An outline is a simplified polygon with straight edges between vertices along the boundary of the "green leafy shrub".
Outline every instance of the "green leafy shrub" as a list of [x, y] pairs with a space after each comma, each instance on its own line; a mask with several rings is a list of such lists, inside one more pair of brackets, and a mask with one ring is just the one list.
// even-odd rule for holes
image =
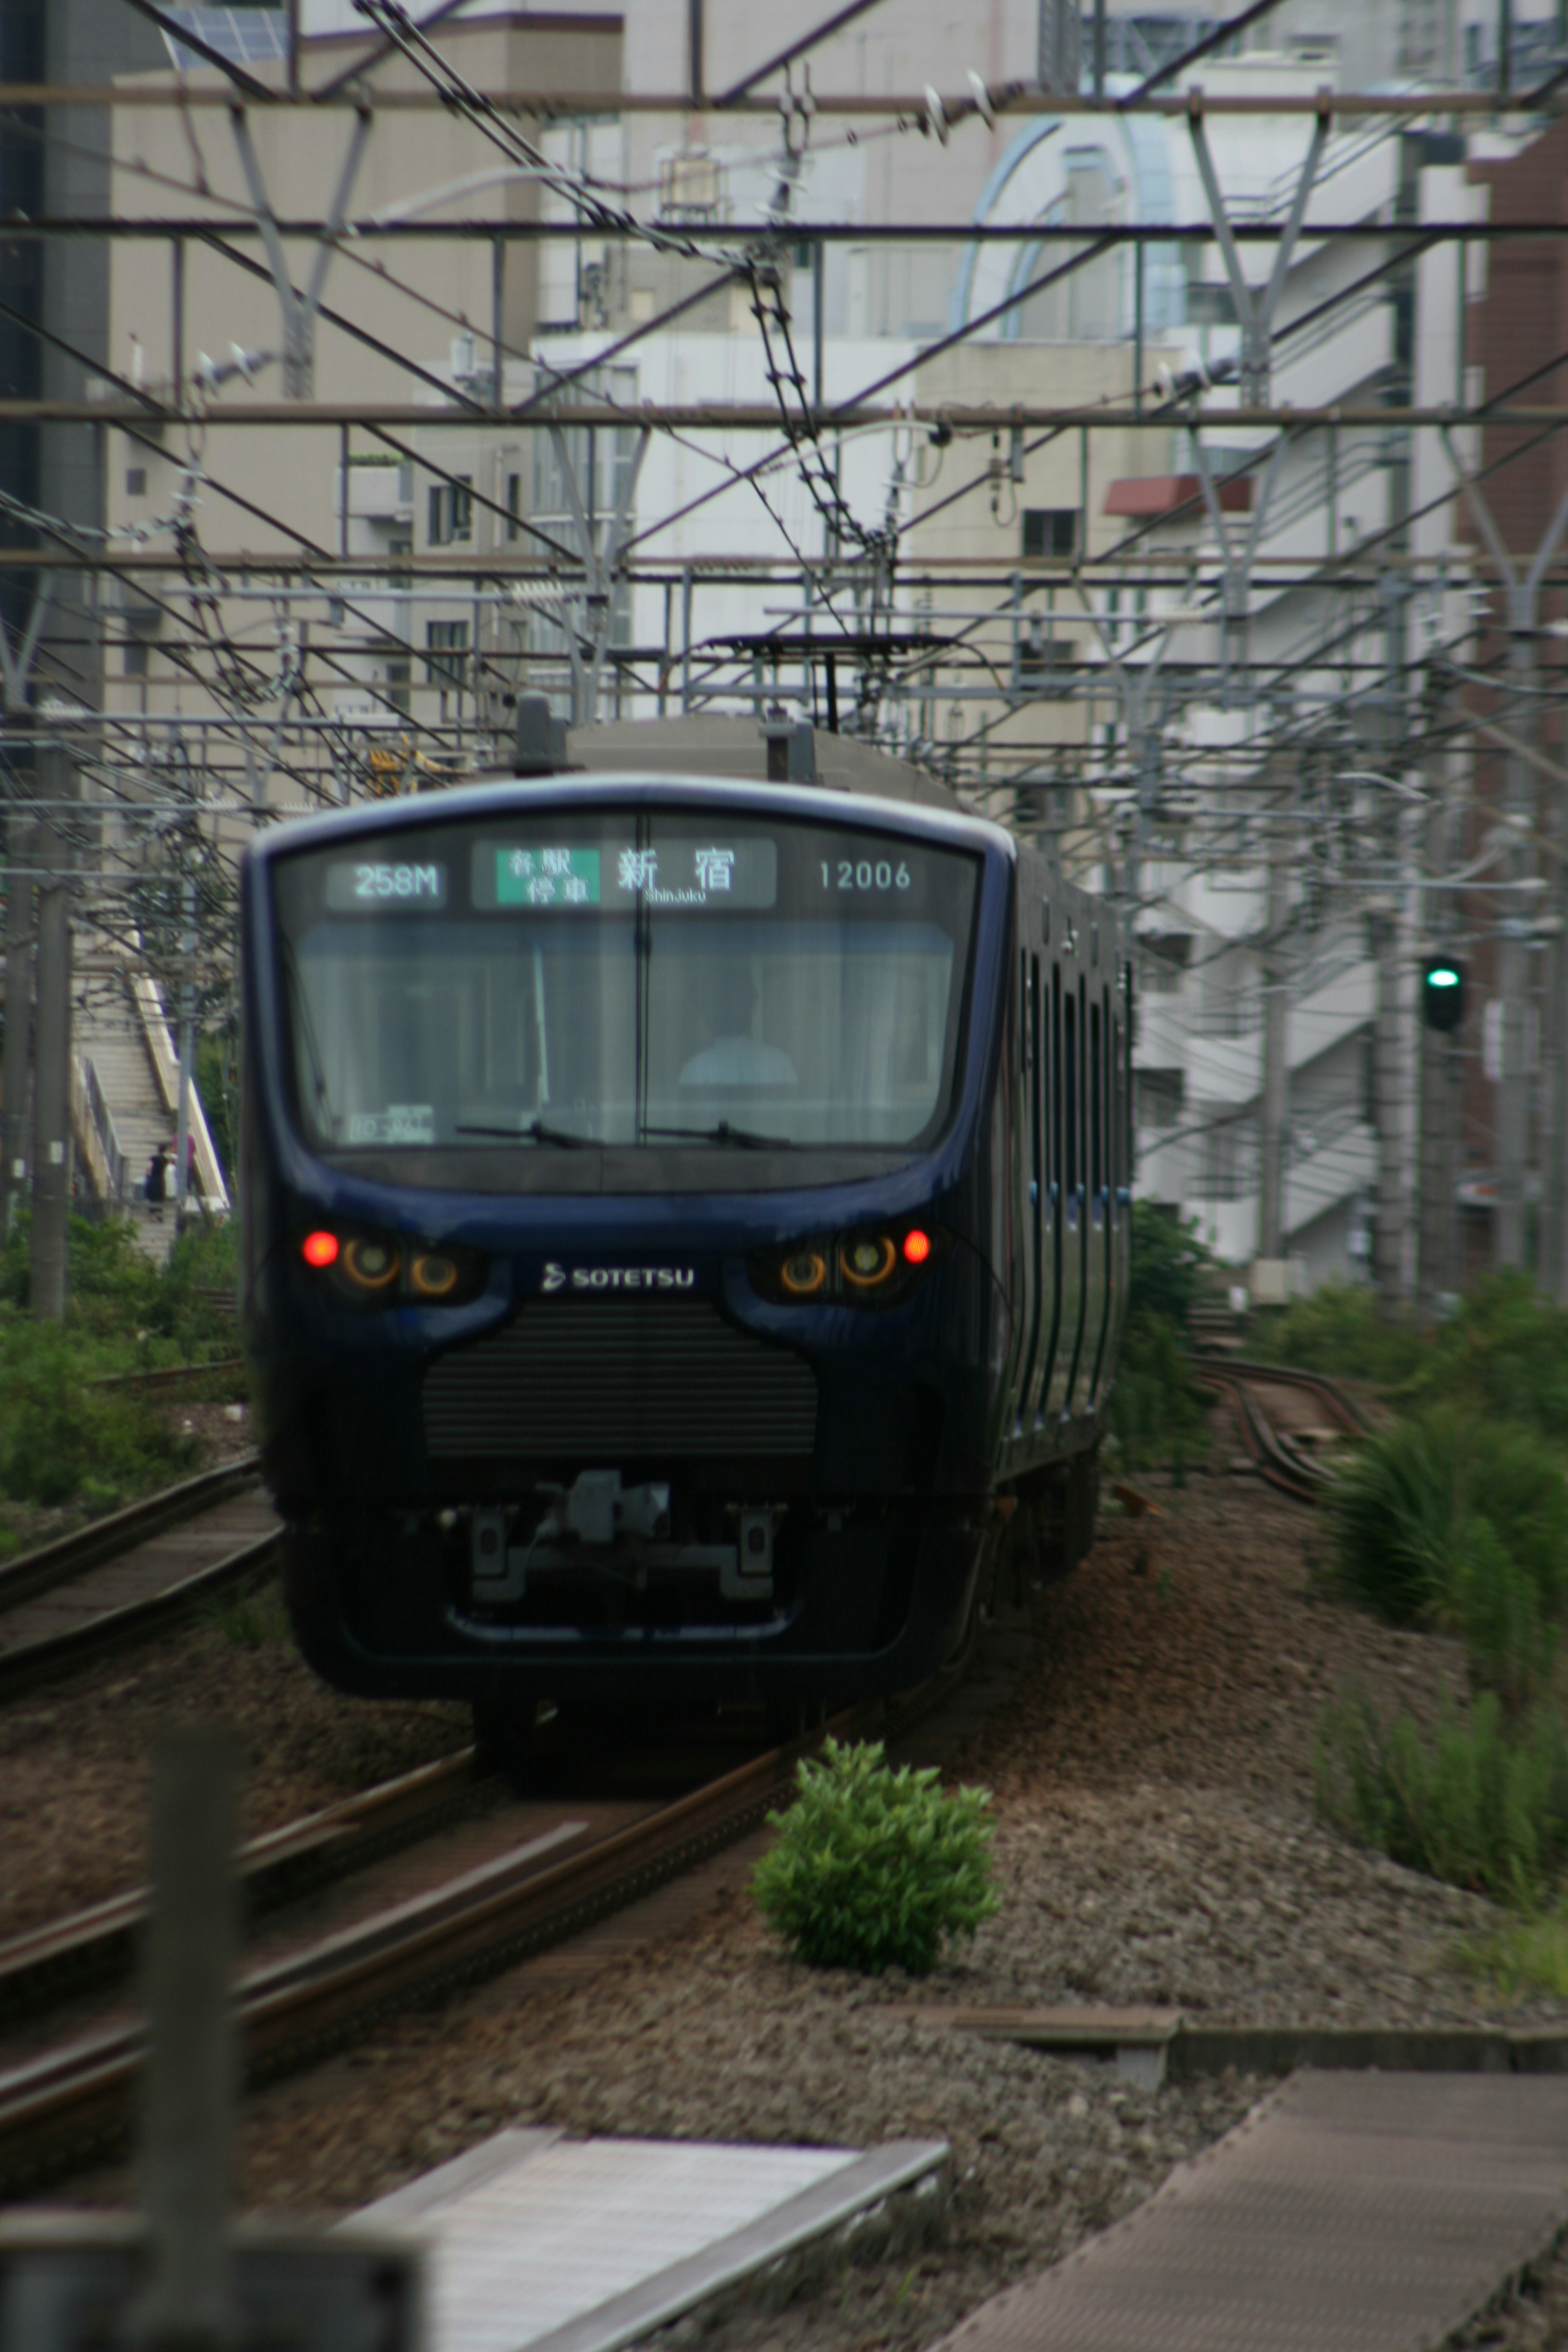
[[1549, 1438], [1568, 1439], [1568, 1313], [1543, 1299], [1526, 1273], [1498, 1273], [1481, 1284], [1424, 1353], [1408, 1383], [1408, 1399], [1416, 1405], [1431, 1400], [1463, 1401], [1479, 1416], [1496, 1422], [1515, 1422]]
[[1339, 1570], [1349, 1590], [1380, 1614], [1397, 1623], [1435, 1622], [1447, 1598], [1461, 1514], [1460, 1427], [1453, 1415], [1435, 1415], [1424, 1420], [1400, 1421], [1363, 1443], [1341, 1471], [1330, 1492], [1329, 1507]]
[[842, 1745], [829, 1738], [817, 1759], [804, 1759], [797, 1767], [797, 1794], [786, 1811], [768, 1817], [779, 1835], [752, 1874], [753, 1895], [765, 1918], [799, 1958], [814, 1966], [847, 1968], [875, 1975], [894, 1965], [920, 1976], [933, 1968], [944, 1939], [970, 1936], [998, 1907], [990, 1883], [988, 1793], [973, 1787], [944, 1792], [936, 1770], [889, 1767], [881, 1743]]
[[1510, 1727], [1496, 1693], [1485, 1692], [1465, 1716], [1449, 1713], [1428, 1740], [1408, 1715], [1386, 1727], [1365, 1699], [1352, 1694], [1331, 1707], [1321, 1734], [1315, 1760], [1316, 1804], [1321, 1817], [1350, 1838], [1428, 1874], [1518, 1904], [1538, 1903], [1568, 1858], [1568, 1727], [1552, 1705], [1541, 1704], [1518, 1726]]
[[1530, 1429], [1476, 1422], [1451, 1409], [1397, 1423], [1365, 1441], [1340, 1475], [1329, 1496], [1338, 1563], [1344, 1582], [1363, 1601], [1394, 1622], [1451, 1625], [1466, 1636], [1474, 1679], [1497, 1690], [1513, 1708], [1525, 1704], [1550, 1670], [1568, 1564], [1568, 1490], [1555, 1451]]
[[1175, 1209], [1150, 1200], [1134, 1200], [1131, 1211], [1129, 1297], [1129, 1314], [1162, 1317], [1179, 1328], [1215, 1262], [1197, 1236], [1196, 1220], [1183, 1221]]
[[1395, 1385], [1408, 1381], [1421, 1363], [1426, 1344], [1413, 1324], [1384, 1320], [1376, 1293], [1365, 1286], [1330, 1282], [1279, 1313], [1256, 1318], [1257, 1330], [1249, 1348], [1265, 1360], [1346, 1378]]
[[[175, 1434], [158, 1400], [113, 1383], [119, 1374], [233, 1356], [237, 1345], [233, 1318], [203, 1293], [208, 1288], [232, 1290], [237, 1239], [231, 1225], [183, 1235], [162, 1268], [140, 1247], [130, 1219], [69, 1219], [67, 1316], [63, 1325], [35, 1321], [27, 1312], [29, 1222], [24, 1209], [0, 1251], [0, 1496], [48, 1507], [70, 1505], [89, 1515], [104, 1512], [193, 1466], [195, 1443]], [[234, 1393], [233, 1376], [224, 1376], [211, 1392]]]
[[174, 1435], [149, 1401], [133, 1391], [93, 1384], [90, 1354], [60, 1328], [14, 1318], [0, 1327], [0, 1491], [13, 1499], [50, 1507], [76, 1502], [90, 1512], [103, 1512], [193, 1464], [194, 1443]]
[[1204, 1399], [1195, 1383], [1191, 1363], [1174, 1323], [1165, 1315], [1142, 1310], [1131, 1317], [1124, 1330], [1117, 1370], [1109, 1402], [1108, 1422], [1118, 1466], [1131, 1471], [1169, 1459], [1191, 1460], [1206, 1453], [1210, 1433]]
[[1495, 1693], [1509, 1714], [1519, 1715], [1530, 1705], [1550, 1675], [1556, 1652], [1557, 1627], [1543, 1621], [1538, 1588], [1529, 1571], [1517, 1564], [1490, 1520], [1477, 1517], [1462, 1526], [1451, 1577], [1450, 1613], [1466, 1643], [1473, 1684]]

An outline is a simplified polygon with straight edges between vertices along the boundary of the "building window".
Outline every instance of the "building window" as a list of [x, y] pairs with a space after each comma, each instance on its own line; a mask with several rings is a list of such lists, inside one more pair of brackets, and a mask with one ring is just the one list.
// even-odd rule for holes
[[472, 477], [461, 476], [449, 482], [432, 484], [428, 491], [428, 540], [433, 546], [469, 541], [472, 534]]
[[1079, 551], [1079, 514], [1077, 509], [1025, 509], [1022, 514], [1022, 553], [1025, 558], [1071, 557]]
[[138, 638], [128, 638], [124, 643], [123, 674], [128, 677], [146, 677], [149, 668], [149, 649], [146, 640]]
[[1137, 943], [1142, 952], [1140, 974], [1144, 993], [1172, 994], [1179, 992], [1183, 975], [1190, 966], [1194, 941], [1191, 934], [1165, 933], [1141, 933]]
[[459, 690], [464, 683], [468, 643], [468, 625], [465, 620], [426, 623], [426, 680], [429, 684]]
[[410, 708], [411, 663], [407, 658], [393, 657], [386, 662], [386, 700], [404, 716], [408, 715]]
[[1067, 680], [1064, 675], [1074, 660], [1077, 645], [1073, 639], [1047, 635], [1046, 623], [1040, 616], [1030, 616], [1026, 620], [1017, 647], [1017, 688], [1022, 695], [1037, 695], [1066, 691]]
[[127, 469], [125, 479], [126, 496], [138, 499], [145, 497], [147, 489], [147, 472], [145, 467], [132, 467]]
[[1169, 1130], [1176, 1127], [1184, 1105], [1185, 1073], [1182, 1068], [1139, 1068], [1134, 1072], [1138, 1124], [1148, 1129]]
[[506, 477], [507, 540], [515, 541], [521, 535], [522, 478], [519, 472], [510, 472]]

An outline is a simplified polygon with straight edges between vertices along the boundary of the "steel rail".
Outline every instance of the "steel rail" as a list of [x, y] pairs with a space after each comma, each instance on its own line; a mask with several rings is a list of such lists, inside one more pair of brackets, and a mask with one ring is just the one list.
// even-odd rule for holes
[[[416, 1837], [429, 1834], [467, 1811], [497, 1784], [475, 1770], [475, 1750], [470, 1746], [249, 1840], [239, 1848], [235, 1863], [247, 1919], [254, 1919], [304, 1891], [366, 1865]], [[127, 1972], [151, 1899], [149, 1889], [140, 1886], [0, 1941], [0, 2018], [8, 2023]]]
[[237, 1355], [211, 1361], [97, 1376], [89, 1384], [95, 1388], [119, 1387], [153, 1390], [176, 1387], [214, 1375], [230, 1376], [244, 1370], [244, 1358]]
[[194, 1570], [150, 1596], [103, 1612], [68, 1631], [0, 1652], [0, 1701], [54, 1679], [115, 1649], [143, 1639], [176, 1622], [200, 1602], [231, 1588], [258, 1581], [276, 1565], [279, 1534], [275, 1530], [253, 1540], [204, 1568]]
[[0, 1565], [0, 1614], [6, 1612], [224, 1500], [259, 1475], [259, 1456], [251, 1452], [239, 1459], [167, 1487]]
[[[885, 1724], [889, 1711], [879, 1702], [852, 1708], [812, 1738], [768, 1751], [634, 1823], [552, 1862], [547, 1851], [581, 1829], [571, 1821], [321, 1940], [247, 1970], [236, 1985], [235, 2005], [246, 2081], [252, 2085], [314, 2061], [412, 2000], [449, 1994], [563, 1940], [705, 1860], [756, 1826], [787, 1789], [796, 1762], [828, 1735], [855, 1736]], [[127, 2021], [51, 2049], [0, 2074], [0, 2181], [8, 2190], [95, 2158], [122, 2140], [145, 2046], [141, 2021]], [[898, 1709], [900, 1721], [941, 1694], [930, 1684]]]
[[1363, 1435], [1368, 1426], [1367, 1415], [1324, 1376], [1259, 1363], [1212, 1359], [1195, 1360], [1193, 1371], [1199, 1384], [1229, 1397], [1235, 1406], [1244, 1444], [1260, 1477], [1295, 1500], [1320, 1501], [1330, 1475], [1326, 1468], [1290, 1443], [1274, 1427], [1255, 1394], [1255, 1386], [1268, 1384], [1294, 1388], [1315, 1398], [1349, 1435]]

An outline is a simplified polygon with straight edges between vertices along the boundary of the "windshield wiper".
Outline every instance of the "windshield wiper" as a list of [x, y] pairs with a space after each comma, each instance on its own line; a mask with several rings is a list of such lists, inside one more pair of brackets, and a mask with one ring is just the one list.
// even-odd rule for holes
[[761, 1133], [722, 1120], [709, 1128], [644, 1125], [643, 1137], [713, 1142], [742, 1148], [784, 1150], [795, 1148], [792, 1139]]
[[454, 1130], [458, 1134], [486, 1137], [521, 1142], [527, 1140], [564, 1148], [587, 1148], [592, 1139], [552, 1126], [535, 1118], [528, 1126], [521, 1128], [468, 1124], [458, 1124]]

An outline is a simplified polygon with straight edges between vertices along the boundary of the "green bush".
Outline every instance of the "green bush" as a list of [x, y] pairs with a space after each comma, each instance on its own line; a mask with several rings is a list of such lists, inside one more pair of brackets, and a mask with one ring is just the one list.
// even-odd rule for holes
[[[174, 1242], [165, 1265], [160, 1266], [140, 1247], [132, 1218], [113, 1215], [97, 1223], [73, 1214], [68, 1221], [66, 1328], [70, 1334], [109, 1351], [97, 1369], [108, 1371], [195, 1361], [236, 1352], [233, 1314], [201, 1294], [208, 1289], [232, 1295], [237, 1261], [237, 1230], [234, 1219], [214, 1226], [194, 1225]], [[0, 1306], [26, 1309], [30, 1296], [30, 1217], [22, 1209], [0, 1254]]]
[[777, 1840], [752, 1874], [753, 1895], [764, 1916], [799, 1958], [814, 1966], [847, 1968], [875, 1975], [894, 1965], [919, 1976], [933, 1968], [944, 1939], [970, 1936], [998, 1906], [990, 1885], [988, 1793], [973, 1788], [942, 1791], [936, 1769], [890, 1769], [880, 1743], [843, 1746], [829, 1738], [819, 1759], [803, 1759], [797, 1767], [797, 1796], [785, 1812], [768, 1816]]
[[1166, 1318], [1179, 1328], [1214, 1264], [1197, 1235], [1196, 1220], [1183, 1221], [1175, 1209], [1152, 1201], [1134, 1200], [1131, 1211], [1129, 1297], [1130, 1316], [1145, 1314]]
[[1543, 1621], [1538, 1589], [1529, 1571], [1517, 1564], [1490, 1520], [1476, 1517], [1462, 1525], [1451, 1577], [1449, 1612], [1467, 1646], [1472, 1684], [1494, 1692], [1510, 1716], [1523, 1712], [1549, 1677], [1555, 1658], [1557, 1627]]
[[1448, 1713], [1429, 1740], [1408, 1716], [1386, 1727], [1363, 1697], [1348, 1696], [1328, 1712], [1316, 1754], [1316, 1803], [1320, 1816], [1350, 1838], [1434, 1876], [1525, 1906], [1539, 1902], [1568, 1859], [1568, 1728], [1553, 1706], [1539, 1704], [1521, 1724], [1510, 1727], [1497, 1695], [1489, 1691], [1477, 1699], [1467, 1717]]
[[1124, 1330], [1117, 1370], [1109, 1402], [1108, 1424], [1118, 1466], [1130, 1471], [1167, 1460], [1190, 1460], [1206, 1452], [1210, 1433], [1204, 1400], [1196, 1386], [1189, 1359], [1174, 1324], [1163, 1314], [1139, 1312], [1131, 1316]]
[[232, 1288], [236, 1238], [232, 1226], [191, 1232], [175, 1244], [167, 1265], [160, 1268], [139, 1245], [130, 1219], [69, 1220], [67, 1315], [63, 1326], [37, 1321], [27, 1313], [29, 1223], [24, 1210], [0, 1252], [0, 1497], [51, 1507], [69, 1505], [89, 1515], [100, 1514], [194, 1466], [195, 1442], [175, 1434], [156, 1400], [113, 1383], [121, 1373], [231, 1356], [237, 1346], [233, 1318], [201, 1291]]
[[174, 1434], [151, 1402], [132, 1391], [94, 1384], [95, 1358], [65, 1330], [12, 1316], [0, 1328], [0, 1494], [48, 1507], [74, 1502], [91, 1514], [105, 1511], [193, 1465], [195, 1443]]
[[1396, 1423], [1363, 1444], [1339, 1474], [1330, 1491], [1329, 1507], [1339, 1570], [1345, 1583], [1359, 1599], [1395, 1623], [1436, 1622], [1447, 1595], [1461, 1513], [1460, 1430], [1456, 1417], [1449, 1415]]
[[1516, 1422], [1551, 1439], [1568, 1439], [1568, 1313], [1544, 1300], [1524, 1273], [1506, 1272], [1487, 1278], [1426, 1350], [1408, 1385], [1409, 1400], [1416, 1405], [1430, 1400], [1466, 1402], [1478, 1415], [1497, 1422]]
[[1252, 1349], [1265, 1360], [1342, 1377], [1394, 1385], [1407, 1381], [1420, 1365], [1426, 1344], [1412, 1324], [1383, 1320], [1376, 1294], [1366, 1286], [1330, 1282], [1279, 1313], [1258, 1318]]
[[1497, 1690], [1511, 1708], [1524, 1705], [1550, 1670], [1568, 1563], [1568, 1489], [1555, 1452], [1529, 1429], [1471, 1421], [1453, 1410], [1394, 1423], [1363, 1443], [1335, 1481], [1329, 1501], [1341, 1575], [1360, 1599], [1394, 1622], [1451, 1626], [1465, 1635], [1475, 1681]]

